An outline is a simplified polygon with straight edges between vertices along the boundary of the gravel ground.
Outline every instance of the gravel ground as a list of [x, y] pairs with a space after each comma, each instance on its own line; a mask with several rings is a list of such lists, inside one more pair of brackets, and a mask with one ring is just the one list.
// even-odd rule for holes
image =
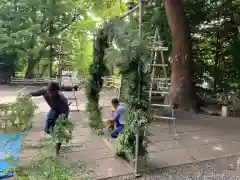
[[[221, 159], [221, 162], [217, 160], [213, 160], [209, 161], [196, 163], [165, 168], [160, 169], [146, 172], [142, 174], [142, 177], [136, 179], [141, 180], [240, 180], [240, 169], [238, 168], [234, 168], [231, 170], [229, 170], [229, 165], [231, 166], [228, 159]], [[111, 180], [131, 180], [135, 179], [133, 174], [129, 175], [122, 176], [109, 178], [107, 179]], [[223, 167], [223, 162], [225, 162], [225, 167]]]

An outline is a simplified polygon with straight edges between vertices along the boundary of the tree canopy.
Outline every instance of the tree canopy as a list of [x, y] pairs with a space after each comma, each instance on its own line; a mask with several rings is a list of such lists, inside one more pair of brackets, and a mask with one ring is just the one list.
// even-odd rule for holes
[[[102, 23], [123, 14], [127, 9], [127, 1], [111, 0], [107, 1], [99, 0], [92, 0], [88, 1], [78, 0], [43, 0], [39, 1], [33, 0], [1, 0], [0, 3], [1, 10], [0, 15], [0, 61], [9, 64], [14, 64], [12, 75], [24, 76], [28, 77], [51, 76], [55, 74], [55, 67], [54, 62], [60, 59], [64, 53], [64, 58], [79, 75], [88, 75], [88, 67], [92, 60], [93, 48], [93, 39]], [[240, 4], [237, 0], [200, 0], [196, 1], [186, 0], [183, 5], [186, 21], [189, 28], [191, 43], [191, 56], [188, 62], [193, 62], [191, 73], [194, 77], [193, 80], [197, 87], [197, 94], [202, 97], [208, 95], [202, 89], [201, 83], [208, 82], [209, 89], [213, 94], [226, 93], [239, 88], [240, 80], [239, 46]], [[169, 52], [164, 56], [169, 57], [173, 53], [172, 49], [174, 40], [171, 33], [171, 25], [168, 20], [174, 15], [167, 13], [166, 3], [171, 1], [167, 0], [158, 1], [154, 0], [145, 2], [143, 21], [144, 37], [150, 39], [154, 34], [155, 28], [158, 27], [164, 44], [169, 48]], [[180, 37], [183, 33], [179, 31], [176, 37]], [[182, 17], [178, 17], [177, 22], [181, 22]], [[178, 1], [173, 2], [175, 5]], [[134, 17], [138, 18], [135, 13]]]

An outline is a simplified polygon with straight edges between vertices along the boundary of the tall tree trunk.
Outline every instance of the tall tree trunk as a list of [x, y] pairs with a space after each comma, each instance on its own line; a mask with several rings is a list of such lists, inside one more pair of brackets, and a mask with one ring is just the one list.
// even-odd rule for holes
[[196, 94], [193, 83], [192, 71], [191, 50], [191, 43], [190, 30], [187, 22], [187, 18], [184, 11], [184, 0], [164, 0], [164, 4], [166, 11], [169, 27], [170, 25], [172, 40], [172, 45], [171, 66], [172, 70], [171, 75], [171, 97], [173, 105], [177, 107], [185, 110], [196, 109], [196, 99], [195, 101]]
[[52, 77], [52, 70], [53, 62], [54, 54], [53, 56], [54, 52], [53, 44], [52, 40], [53, 36], [53, 21], [50, 22], [49, 33], [49, 37], [51, 38], [51, 42], [49, 50], [49, 77]]
[[213, 72], [214, 76], [214, 83], [213, 81], [214, 88], [213, 86], [214, 90], [214, 93], [217, 93], [218, 89], [218, 87], [217, 87], [219, 84], [219, 66], [220, 50], [221, 46], [220, 41], [219, 30], [217, 30], [216, 35], [216, 44], [215, 49], [216, 47], [215, 51], [214, 64], [214, 68]]
[[36, 61], [34, 61], [34, 59], [32, 55], [29, 55], [28, 60], [28, 64], [27, 69], [25, 73], [25, 78], [26, 78], [30, 79], [34, 77], [34, 72], [33, 72], [36, 65]]
[[49, 77], [52, 77], [53, 75], [52, 70], [53, 68], [54, 54], [53, 40], [54, 34], [55, 33], [54, 30], [54, 16], [55, 12], [54, 14], [55, 8], [54, 10], [55, 6], [55, 0], [51, 0], [51, 19], [49, 25], [49, 37], [51, 40], [49, 52]]
[[54, 51], [53, 46], [54, 45], [50, 44], [49, 57], [49, 77], [51, 78], [53, 75], [52, 71], [53, 65], [53, 56], [54, 58], [53, 53], [53, 49]]
[[42, 67], [41, 72], [39, 74], [39, 78], [42, 78], [45, 72], [48, 67], [48, 64], [44, 64]]
[[[28, 60], [27, 69], [25, 73], [25, 78], [29, 78], [29, 79], [34, 77], [34, 69], [37, 63], [38, 63], [36, 59], [33, 54], [33, 52], [30, 52], [28, 56]], [[36, 43], [35, 38], [34, 32], [32, 32], [31, 39], [29, 43], [29, 49], [32, 50], [33, 50]], [[33, 15], [31, 19], [34, 22], [32, 23], [36, 23], [36, 7], [33, 6], [32, 8], [31, 6], [32, 14]]]
[[[34, 69], [37, 63], [32, 52], [31, 51], [29, 55], [28, 56], [28, 58], [27, 69], [25, 73], [25, 78], [29, 78], [30, 79], [34, 77]], [[35, 39], [34, 35], [32, 35], [31, 40], [29, 44], [29, 49], [33, 50], [35, 43]]]

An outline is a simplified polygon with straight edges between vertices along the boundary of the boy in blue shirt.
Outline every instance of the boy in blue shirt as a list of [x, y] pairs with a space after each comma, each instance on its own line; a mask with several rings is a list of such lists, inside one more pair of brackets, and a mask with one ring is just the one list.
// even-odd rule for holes
[[113, 118], [111, 121], [114, 121], [115, 126], [114, 130], [110, 132], [110, 136], [113, 138], [117, 138], [117, 137], [120, 133], [124, 131], [124, 119], [125, 109], [124, 105], [119, 103], [119, 100], [117, 98], [113, 98], [115, 99], [112, 99], [111, 103], [113, 107], [115, 110]]

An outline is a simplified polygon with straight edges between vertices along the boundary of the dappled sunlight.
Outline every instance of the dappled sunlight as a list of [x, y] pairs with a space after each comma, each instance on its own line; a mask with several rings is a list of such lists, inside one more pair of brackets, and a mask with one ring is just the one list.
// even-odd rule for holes
[[195, 137], [192, 137], [192, 139], [199, 140], [201, 138], [197, 136], [193, 136]]
[[219, 146], [214, 146], [213, 145], [212, 150], [217, 151], [223, 151], [223, 147]]

